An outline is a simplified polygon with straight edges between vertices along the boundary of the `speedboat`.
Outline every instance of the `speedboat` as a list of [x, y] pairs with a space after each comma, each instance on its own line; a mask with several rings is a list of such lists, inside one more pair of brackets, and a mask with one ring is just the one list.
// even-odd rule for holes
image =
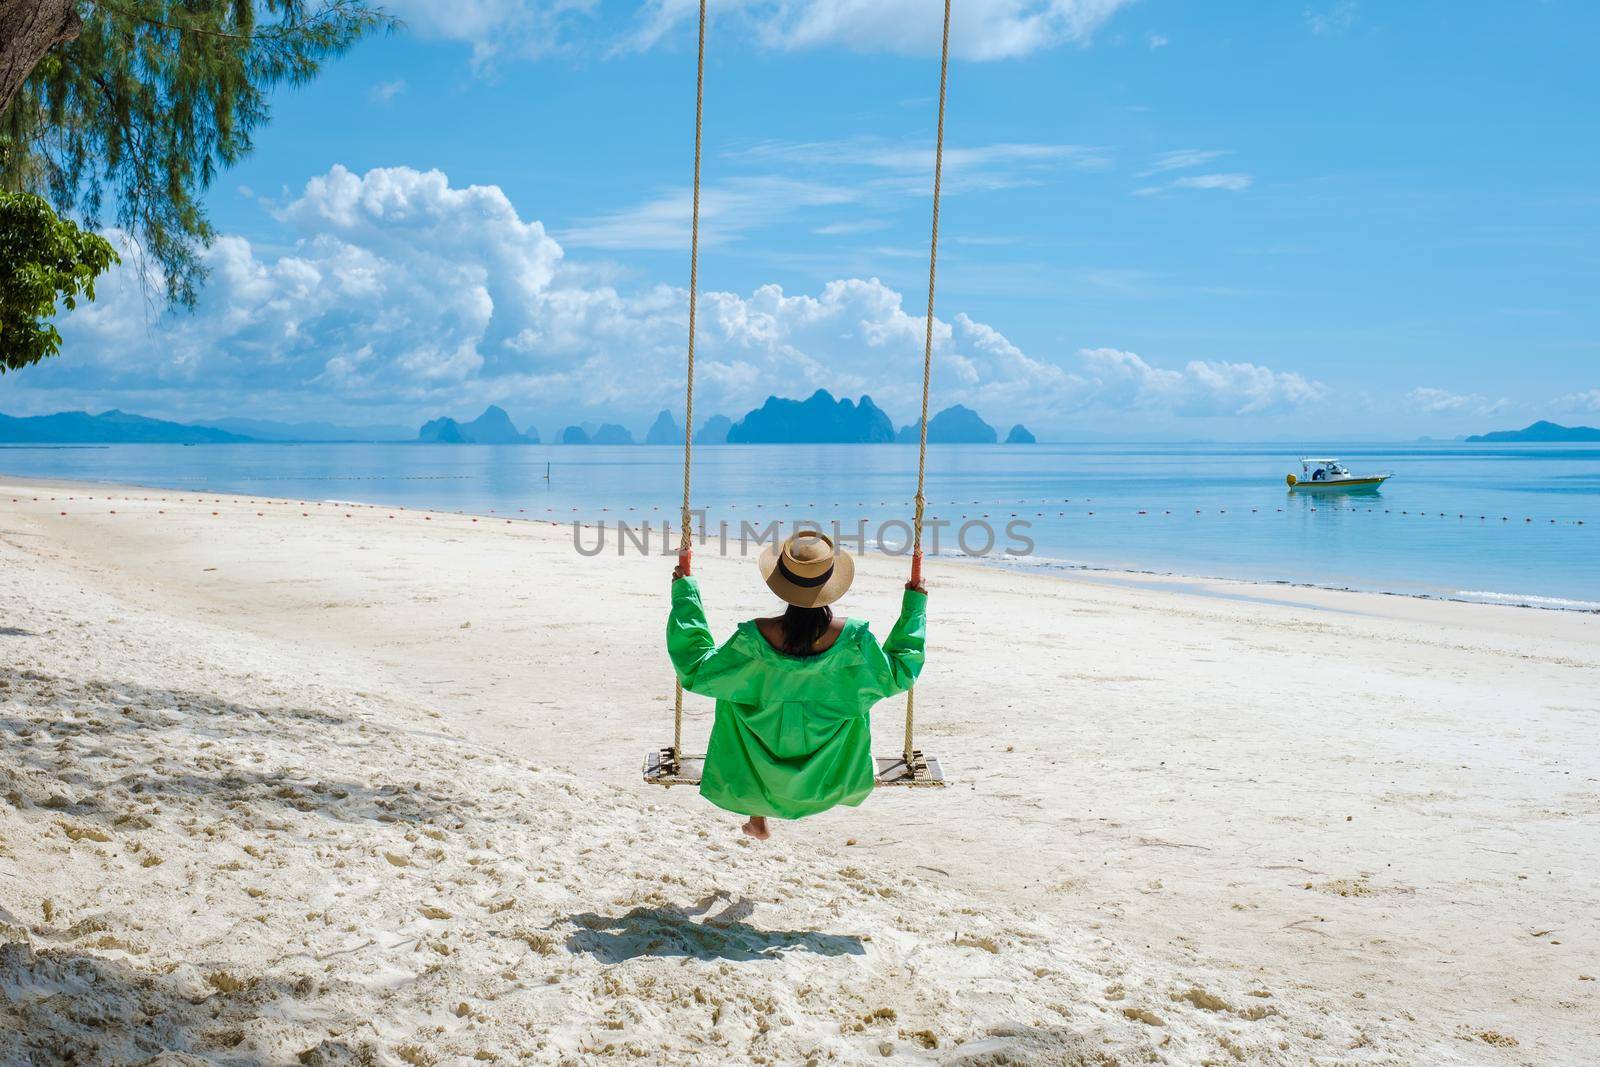
[[1306, 491], [1375, 489], [1392, 476], [1392, 472], [1385, 471], [1369, 474], [1353, 474], [1336, 459], [1320, 458], [1301, 458], [1302, 472], [1300, 476], [1291, 473], [1285, 478], [1291, 491]]

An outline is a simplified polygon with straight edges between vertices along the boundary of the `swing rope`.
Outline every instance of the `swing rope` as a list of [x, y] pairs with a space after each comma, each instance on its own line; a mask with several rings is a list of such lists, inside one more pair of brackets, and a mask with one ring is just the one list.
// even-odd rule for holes
[[[923, 520], [926, 500], [924, 496], [933, 333], [937, 251], [942, 171], [942, 152], [946, 104], [949, 40], [952, 0], [945, 0], [941, 57], [929, 265], [929, 278], [926, 314], [917, 482], [914, 510], [911, 580], [915, 583], [921, 580]], [[907, 690], [903, 756], [908, 774], [916, 774], [913, 762], [913, 746], [915, 686]]]
[[[689, 333], [687, 351], [681, 532], [678, 559], [681, 573], [691, 574], [692, 541], [691, 490], [694, 376], [698, 283], [698, 239], [703, 126], [703, 93], [707, 0], [699, 0], [689, 299]], [[952, 0], [944, 0], [927, 306], [926, 311], [917, 481], [914, 512], [911, 581], [921, 580], [928, 418], [931, 375], [937, 251], [942, 175], [942, 157], [948, 74], [949, 40]], [[675, 678], [672, 773], [682, 772], [683, 687]], [[907, 775], [914, 777], [913, 744], [915, 700], [913, 687], [907, 691], [903, 758]]]
[[[706, 0], [700, 0], [698, 34], [692, 207], [687, 360], [681, 524], [679, 566], [684, 576], [691, 572], [692, 541], [691, 522], [691, 486], [695, 351], [697, 302], [698, 234], [702, 145], [704, 63], [706, 23]], [[675, 678], [675, 700], [673, 758], [676, 771], [682, 764], [683, 684]]]

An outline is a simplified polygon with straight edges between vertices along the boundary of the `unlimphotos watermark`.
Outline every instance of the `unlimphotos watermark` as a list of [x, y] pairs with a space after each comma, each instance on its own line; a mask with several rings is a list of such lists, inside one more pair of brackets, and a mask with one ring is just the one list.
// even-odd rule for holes
[[[702, 549], [713, 545], [719, 554], [748, 556], [804, 530], [826, 534], [839, 548], [859, 552], [874, 551], [890, 555], [910, 555], [913, 549], [914, 533], [911, 521], [902, 519], [876, 520], [858, 519], [851, 525], [836, 520], [825, 525], [812, 519], [726, 522], [709, 523], [704, 510], [692, 511], [692, 544]], [[984, 518], [960, 521], [930, 518], [923, 522], [923, 552], [933, 556], [954, 549], [967, 556], [1030, 556], [1035, 549], [1029, 521], [1015, 517], [999, 527]], [[673, 556], [679, 551], [680, 538], [671, 521], [618, 522], [572, 523], [573, 545], [578, 553], [589, 558], [607, 553]]]

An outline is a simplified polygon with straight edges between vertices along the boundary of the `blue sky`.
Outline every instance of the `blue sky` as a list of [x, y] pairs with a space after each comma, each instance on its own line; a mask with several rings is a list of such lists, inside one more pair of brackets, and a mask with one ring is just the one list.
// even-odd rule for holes
[[[1600, 9], [1571, 0], [1489, 3], [1187, 3], [1171, 0], [956, 0], [939, 282], [935, 405], [965, 401], [998, 425], [1023, 420], [1046, 437], [1250, 438], [1449, 435], [1549, 418], [1600, 422], [1600, 185], [1600, 94], [1591, 62]], [[681, 0], [640, 5], [544, 0], [401, 1], [404, 31], [365, 43], [308, 87], [279, 93], [252, 158], [217, 181], [209, 202], [222, 239], [211, 253], [213, 279], [195, 314], [152, 316], [127, 268], [92, 309], [67, 317], [67, 353], [51, 365], [0, 379], [0, 411], [124, 408], [184, 418], [231, 415], [414, 423], [439, 413], [468, 417], [495, 401], [547, 436], [568, 420], [624, 421], [640, 432], [659, 408], [681, 404], [693, 87], [693, 9]], [[740, 413], [769, 393], [869, 392], [901, 423], [912, 419], [922, 332], [939, 8], [933, 0], [714, 0], [707, 80], [701, 412]]]

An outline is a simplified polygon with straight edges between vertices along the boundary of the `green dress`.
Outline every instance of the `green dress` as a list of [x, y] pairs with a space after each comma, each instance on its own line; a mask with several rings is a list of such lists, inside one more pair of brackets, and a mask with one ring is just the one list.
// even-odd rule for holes
[[926, 594], [906, 590], [899, 619], [882, 647], [863, 620], [850, 619], [832, 646], [820, 654], [800, 659], [774, 650], [752, 620], [740, 624], [734, 635], [718, 648], [708, 625], [695, 578], [674, 581], [667, 633], [668, 652], [684, 689], [717, 699], [700, 791], [713, 804], [741, 814], [794, 819], [815, 814], [839, 804], [858, 805], [872, 790], [875, 774], [868, 712], [879, 699], [907, 690], [919, 674], [924, 658]]

